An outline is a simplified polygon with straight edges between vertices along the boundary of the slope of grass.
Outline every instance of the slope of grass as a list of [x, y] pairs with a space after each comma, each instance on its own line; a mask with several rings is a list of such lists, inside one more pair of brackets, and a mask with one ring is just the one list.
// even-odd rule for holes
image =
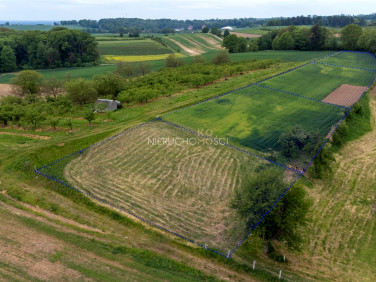
[[100, 55], [114, 55], [125, 56], [146, 55], [154, 55], [167, 54], [173, 52], [161, 44], [155, 41], [150, 39], [138, 40], [131, 40], [127, 40], [103, 41], [99, 41], [98, 48]]
[[375, 76], [375, 72], [366, 71], [354, 69], [344, 68], [318, 64], [311, 64], [301, 68], [260, 83], [262, 85], [286, 91], [313, 98], [320, 100], [324, 98], [334, 90], [343, 84], [348, 84], [360, 86], [368, 86]]
[[[17, 206], [16, 214], [23, 212], [28, 219], [36, 213], [44, 224], [51, 226], [47, 228], [34, 221], [21, 220], [22, 225], [15, 225], [15, 220], [2, 215], [2, 231], [10, 230], [7, 226], [13, 226], [15, 231], [12, 235], [0, 236], [0, 242], [14, 241], [16, 250], [21, 243], [31, 247], [33, 242], [41, 247], [41, 243], [51, 246], [41, 235], [46, 234], [49, 239], [54, 236], [67, 243], [54, 245], [63, 247], [45, 252], [38, 251], [29, 256], [21, 255], [25, 258], [21, 265], [6, 262], [8, 279], [31, 280], [28, 273], [24, 273], [20, 270], [29, 269], [26, 262], [31, 261], [33, 265], [47, 262], [56, 263], [57, 269], [68, 269], [63, 279], [74, 278], [80, 280], [91, 278], [100, 272], [104, 275], [103, 279], [110, 279], [109, 275], [123, 281], [125, 272], [138, 281], [140, 276], [152, 280], [165, 280], [167, 276], [172, 280], [178, 280], [178, 275], [183, 275], [192, 280], [210, 280], [213, 275], [222, 280], [242, 281], [256, 278], [260, 280], [270, 281], [277, 280], [279, 269], [258, 264], [254, 272], [246, 261], [226, 260], [210, 254], [206, 250], [197, 249], [177, 238], [144, 226], [94, 202], [73, 191], [68, 191], [65, 187], [35, 175], [34, 169], [108, 137], [115, 133], [136, 125], [172, 109], [182, 107], [219, 94], [290, 68], [295, 65], [280, 65], [275, 67], [255, 72], [224, 81], [220, 83], [135, 107], [123, 109], [111, 114], [111, 120], [104, 123], [105, 116], [100, 115], [91, 127], [84, 120], [76, 124], [72, 133], [63, 123], [58, 131], [47, 131], [33, 133], [52, 136], [50, 140], [38, 140], [24, 144], [13, 144], [14, 148], [0, 150], [0, 169], [7, 172], [1, 177], [0, 188], [0, 198], [3, 202]], [[139, 255], [140, 262], [135, 265], [131, 254], [141, 250], [146, 250], [153, 259], [147, 260]], [[30, 241], [32, 233], [30, 228], [40, 230], [34, 241]], [[19, 240], [25, 233], [28, 240], [26, 244]], [[184, 263], [182, 267], [175, 267], [174, 261]], [[20, 203], [29, 206], [32, 210], [20, 207]], [[290, 272], [285, 272], [286, 277], [296, 277]], [[77, 231], [81, 235], [73, 239], [69, 232], [77, 236]], [[192, 268], [200, 270], [201, 274], [195, 274]], [[60, 279], [61, 276], [52, 276], [50, 280]], [[85, 230], [88, 228], [96, 228], [96, 232]], [[10, 200], [5, 195], [10, 195], [16, 201]], [[162, 270], [158, 273], [153, 265]], [[39, 277], [33, 272], [32, 278]], [[191, 268], [185, 272], [186, 265]], [[155, 257], [155, 252], [162, 257]], [[176, 272], [177, 268], [184, 270]], [[134, 247], [138, 250], [129, 250]], [[161, 265], [160, 258], [164, 261]], [[26, 225], [27, 229], [21, 228]], [[169, 257], [168, 261], [163, 259]]]

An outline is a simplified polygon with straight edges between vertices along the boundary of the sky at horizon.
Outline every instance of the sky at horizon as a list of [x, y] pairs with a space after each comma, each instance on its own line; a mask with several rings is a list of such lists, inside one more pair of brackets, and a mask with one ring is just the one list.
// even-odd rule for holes
[[251, 17], [256, 18], [285, 17], [303, 15], [335, 15], [342, 14], [351, 15], [376, 13], [376, 1], [364, 0], [352, 1], [354, 0], [320, 0], [313, 1], [297, 0], [234, 0], [230, 1], [222, 0], [192, 0], [188, 1], [178, 0], [161, 0], [157, 1], [147, 0], [140, 1], [132, 0], [22, 0], [0, 0], [0, 21], [33, 21], [42, 20], [49, 21], [89, 19], [114, 18], [121, 17], [151, 19], [167, 18], [184, 20], [189, 19], [238, 18], [247, 18]]

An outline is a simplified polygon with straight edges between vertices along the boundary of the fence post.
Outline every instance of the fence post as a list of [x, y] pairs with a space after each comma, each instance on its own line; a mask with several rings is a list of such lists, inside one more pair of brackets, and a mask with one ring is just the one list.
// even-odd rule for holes
[[282, 270], [280, 270], [279, 275], [279, 279], [283, 278], [282, 277]]
[[256, 260], [254, 260], [253, 263], [253, 270], [255, 270]]

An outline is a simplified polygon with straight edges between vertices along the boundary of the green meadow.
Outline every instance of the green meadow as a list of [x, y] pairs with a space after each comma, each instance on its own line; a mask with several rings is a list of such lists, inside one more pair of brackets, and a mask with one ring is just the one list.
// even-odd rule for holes
[[372, 69], [376, 70], [376, 57], [373, 55], [366, 53], [341, 52], [331, 56], [319, 61], [319, 62], [346, 66], [361, 68], [365, 68]]
[[331, 66], [314, 63], [288, 73], [281, 75], [260, 83], [262, 85], [290, 92], [320, 100], [324, 98], [334, 90], [343, 84], [348, 84], [360, 86], [367, 86], [372, 81], [376, 74], [375, 72]]
[[333, 125], [343, 116], [343, 112], [340, 108], [296, 97], [256, 86], [252, 86], [205, 103], [165, 116], [163, 119], [194, 130], [213, 130], [213, 137], [228, 138], [231, 144], [245, 146], [257, 151], [268, 152], [272, 150], [278, 150], [280, 145], [278, 141], [281, 134], [290, 131], [296, 126], [300, 126], [308, 131], [318, 133], [323, 137], [327, 135]]

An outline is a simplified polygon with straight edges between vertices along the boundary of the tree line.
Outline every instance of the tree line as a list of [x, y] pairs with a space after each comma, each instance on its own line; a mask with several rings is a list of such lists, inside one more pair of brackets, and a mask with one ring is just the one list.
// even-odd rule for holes
[[47, 32], [37, 31], [25, 31], [19, 32], [11, 31], [7, 32], [4, 40], [0, 42], [0, 72], [10, 72], [25, 69], [40, 69], [79, 66], [86, 66], [94, 63], [98, 60], [99, 56], [97, 49], [97, 43], [94, 37], [84, 31], [67, 29], [61, 27], [57, 27]]
[[153, 33], [159, 33], [165, 30], [173, 30], [176, 28], [182, 28], [186, 29], [191, 26], [195, 30], [200, 30], [204, 25], [209, 27], [209, 28], [217, 26], [217, 27], [228, 26], [246, 27], [260, 25], [264, 24], [267, 20], [250, 18], [228, 19], [219, 19], [197, 20], [184, 20], [162, 19], [150, 19], [146, 20], [137, 18], [108, 18], [106, 19], [100, 19], [99, 21], [93, 20], [82, 20], [78, 21], [74, 20], [64, 21], [59, 22], [63, 25], [79, 25], [86, 28], [93, 29], [90, 31], [98, 31], [103, 32], [118, 33], [120, 29], [127, 28], [138, 28], [142, 30], [142, 32]]
[[350, 24], [358, 24], [362, 26], [366, 26], [368, 24], [367, 20], [375, 19], [375, 14], [368, 15], [360, 15], [356, 16], [344, 15], [322, 16], [302, 16], [282, 18], [275, 18], [271, 19], [266, 22], [266, 26], [280, 26], [301, 25], [313, 25], [318, 24], [323, 26], [334, 27], [343, 27]]
[[342, 28], [340, 39], [331, 33], [327, 28], [317, 24], [309, 28], [304, 27], [290, 26], [285, 28], [273, 30], [257, 39], [249, 40], [237, 36], [233, 34], [224, 37], [223, 46], [233, 53], [240, 52], [264, 50], [295, 50], [308, 51], [331, 50], [341, 50], [339, 49], [364, 51], [376, 53], [376, 29], [364, 29], [360, 26], [356, 24], [350, 24]]

